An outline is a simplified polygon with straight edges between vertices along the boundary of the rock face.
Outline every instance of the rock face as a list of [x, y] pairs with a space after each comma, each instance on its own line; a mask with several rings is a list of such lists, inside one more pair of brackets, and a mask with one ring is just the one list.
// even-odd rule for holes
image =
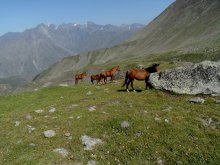
[[207, 94], [220, 93], [220, 61], [218, 62], [204, 61], [202, 62], [191, 66], [185, 67], [181, 67], [174, 69], [170, 70], [166, 70], [160, 73], [153, 73], [150, 75], [149, 82], [154, 88], [158, 89], [171, 91], [176, 93], [185, 94], [193, 94], [191, 95], [200, 94]]

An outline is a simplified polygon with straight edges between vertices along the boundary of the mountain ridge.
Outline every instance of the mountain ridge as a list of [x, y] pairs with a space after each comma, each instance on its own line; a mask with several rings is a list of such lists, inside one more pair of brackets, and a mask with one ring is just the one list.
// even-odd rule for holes
[[155, 54], [162, 54], [170, 52], [175, 52], [178, 57], [181, 55], [188, 57], [192, 54], [193, 56], [208, 53], [215, 54], [215, 60], [217, 57], [216, 53], [220, 52], [220, 9], [220, 0], [190, 0], [182, 1], [178, 0], [172, 4], [151, 22], [141, 30], [124, 42], [111, 48], [98, 49], [98, 50], [80, 54], [75, 58], [68, 57], [59, 62], [48, 70], [44, 71], [43, 75], [38, 76], [37, 81], [57, 81], [64, 78], [62, 73], [72, 72], [73, 73], [89, 67], [101, 65], [109, 63], [110, 64], [117, 63], [120, 61], [127, 61], [133, 58], [146, 59]]
[[110, 47], [121, 42], [125, 40], [134, 33], [144, 26], [140, 24], [135, 24], [119, 26], [107, 25], [98, 25], [92, 22], [88, 22], [87, 24], [83, 25], [73, 23], [56, 26], [52, 24], [48, 25], [44, 24], [39, 24], [34, 28], [28, 29], [23, 32], [10, 32], [0, 37], [0, 78], [6, 78], [12, 76], [22, 75], [22, 77], [25, 77], [30, 80], [40, 72], [56, 62], [67, 56], [72, 55], [105, 47]]

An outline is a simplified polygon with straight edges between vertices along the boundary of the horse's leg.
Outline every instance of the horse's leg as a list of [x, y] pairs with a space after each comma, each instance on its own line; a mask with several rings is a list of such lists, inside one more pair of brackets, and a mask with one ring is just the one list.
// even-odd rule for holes
[[129, 91], [129, 89], [128, 88], [130, 84], [131, 83], [132, 90], [134, 90], [133, 85], [133, 80], [132, 79], [128, 79], [128, 80], [126, 85], [127, 89], [126, 89], [128, 93]]
[[149, 78], [148, 76], [145, 80], [146, 86], [146, 90], [147, 90], [149, 86], [149, 89], [152, 89], [153, 88], [151, 84], [148, 82]]
[[129, 89], [128, 88], [130, 83], [130, 79], [128, 79], [126, 83], [126, 91], [129, 92]]
[[75, 84], [78, 84], [78, 80], [76, 78], [75, 80]]
[[133, 81], [132, 79], [131, 84], [131, 85], [133, 92], [137, 92], [134, 90], [133, 83], [134, 79]]

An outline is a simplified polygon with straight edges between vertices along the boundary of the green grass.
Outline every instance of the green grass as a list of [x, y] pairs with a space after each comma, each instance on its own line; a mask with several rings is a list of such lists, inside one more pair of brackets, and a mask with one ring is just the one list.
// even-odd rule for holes
[[[203, 117], [211, 117], [217, 124], [220, 120], [219, 105], [214, 103], [216, 98], [209, 96], [203, 96], [207, 101], [203, 104], [191, 104], [188, 100], [193, 96], [168, 94], [170, 93], [154, 90], [144, 90], [135, 93], [133, 92], [128, 93], [121, 91], [121, 84], [109, 84], [100, 86], [96, 86], [89, 84], [80, 84], [80, 85], [69, 87], [57, 87], [45, 88], [35, 92], [30, 92], [14, 95], [0, 96], [0, 164], [10, 165], [13, 164], [66, 164], [79, 162], [85, 164], [90, 160], [95, 160], [101, 164], [140, 164], [150, 163], [155, 165], [158, 160], [162, 160], [166, 164], [220, 164], [220, 129], [218, 124], [215, 129], [209, 126], [204, 126], [200, 120]], [[99, 138], [103, 140], [104, 144], [95, 146], [92, 151], [85, 151], [80, 139], [84, 134], [95, 138]], [[52, 151], [57, 148], [65, 148], [70, 152], [69, 157], [63, 158]], [[42, 132], [51, 129], [56, 130], [56, 136], [49, 139], [43, 137]], [[135, 89], [144, 89], [144, 82], [134, 81]], [[130, 127], [126, 129], [122, 129], [119, 124], [123, 121], [129, 121]], [[28, 133], [27, 124], [37, 129], [31, 133]], [[96, 105], [96, 111], [90, 112], [87, 108]], [[44, 113], [38, 114], [33, 111], [39, 109], [45, 109]], [[64, 134], [68, 131], [71, 135], [73, 139], [69, 140]], [[56, 107], [56, 112], [50, 113], [47, 111], [52, 107]], [[28, 113], [34, 118], [31, 120], [25, 119]], [[15, 128], [15, 121], [20, 121], [20, 125]], [[87, 91], [91, 91], [92, 95], [86, 96]], [[37, 146], [29, 146], [32, 142]], [[77, 103], [77, 107], [70, 106]], [[166, 111], [167, 108], [171, 108], [171, 111]], [[160, 121], [156, 121], [155, 118], [160, 118]], [[169, 122], [165, 123], [166, 118]]]

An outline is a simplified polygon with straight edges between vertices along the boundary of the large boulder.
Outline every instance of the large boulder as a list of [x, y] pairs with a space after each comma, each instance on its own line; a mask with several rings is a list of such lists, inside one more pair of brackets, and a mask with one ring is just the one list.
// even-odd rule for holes
[[191, 95], [200, 94], [207, 94], [220, 93], [220, 61], [216, 62], [207, 61], [203, 61], [203, 62], [193, 65], [185, 67], [180, 67], [173, 69], [164, 71], [159, 73], [153, 73], [150, 75], [149, 82], [154, 88], [158, 89], [171, 91], [176, 93], [185, 94], [193, 94]]

